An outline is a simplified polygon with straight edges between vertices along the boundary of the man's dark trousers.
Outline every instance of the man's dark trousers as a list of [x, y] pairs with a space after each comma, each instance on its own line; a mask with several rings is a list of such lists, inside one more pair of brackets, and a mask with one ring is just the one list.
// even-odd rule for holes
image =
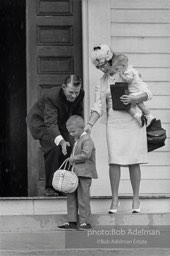
[[[44, 134], [39, 140], [43, 154], [44, 158], [45, 170], [46, 181], [45, 188], [46, 189], [52, 186], [52, 181], [54, 172], [60, 167], [64, 160], [70, 156], [72, 150], [72, 146], [69, 147], [67, 147], [67, 155], [64, 156], [62, 152], [61, 145], [57, 146], [52, 139], [49, 134]], [[66, 141], [69, 141], [71, 145], [73, 145], [73, 139], [65, 132], [63, 137], [64, 137]]]

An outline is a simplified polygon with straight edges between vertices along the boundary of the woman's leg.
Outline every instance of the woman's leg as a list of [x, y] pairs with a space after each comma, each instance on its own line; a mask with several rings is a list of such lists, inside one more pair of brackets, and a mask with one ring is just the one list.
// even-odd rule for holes
[[120, 167], [119, 165], [111, 164], [110, 163], [109, 170], [110, 180], [112, 195], [112, 201], [110, 209], [116, 209], [118, 205], [118, 193], [120, 178]]
[[129, 167], [130, 177], [133, 193], [133, 197], [132, 208], [134, 209], [138, 209], [140, 207], [139, 194], [140, 184], [141, 178], [141, 174], [140, 165], [138, 164], [133, 164], [135, 165], [130, 165]]

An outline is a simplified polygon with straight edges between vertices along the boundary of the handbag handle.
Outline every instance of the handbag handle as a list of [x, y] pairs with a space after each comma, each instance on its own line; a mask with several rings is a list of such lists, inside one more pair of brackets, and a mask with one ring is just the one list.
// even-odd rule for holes
[[[59, 168], [59, 170], [62, 169], [63, 166], [63, 169], [67, 169], [66, 168], [68, 161], [69, 158], [65, 159], [65, 160], [61, 165]], [[72, 173], [73, 171], [73, 169], [74, 165], [72, 165], [71, 170]], [[70, 166], [69, 165], [69, 167], [70, 167]], [[69, 169], [69, 168], [68, 167], [68, 169]]]
[[65, 160], [61, 165], [59, 168], [60, 169], [62, 169], [62, 166], [64, 170], [65, 169], [69, 158], [65, 159]]

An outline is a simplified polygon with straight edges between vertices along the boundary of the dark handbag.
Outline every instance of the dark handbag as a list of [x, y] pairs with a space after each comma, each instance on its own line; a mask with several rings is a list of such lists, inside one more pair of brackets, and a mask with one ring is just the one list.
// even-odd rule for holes
[[121, 102], [120, 99], [121, 96], [126, 94], [127, 95], [129, 94], [128, 89], [128, 84], [125, 82], [116, 82], [115, 84], [111, 84], [110, 87], [111, 94], [112, 100], [112, 106], [113, 110], [129, 110], [130, 108], [130, 104], [126, 105]]
[[165, 145], [165, 141], [167, 137], [166, 134], [166, 130], [162, 128], [161, 121], [155, 119], [147, 128], [147, 140], [148, 152], [152, 151], [156, 149], [164, 146]]

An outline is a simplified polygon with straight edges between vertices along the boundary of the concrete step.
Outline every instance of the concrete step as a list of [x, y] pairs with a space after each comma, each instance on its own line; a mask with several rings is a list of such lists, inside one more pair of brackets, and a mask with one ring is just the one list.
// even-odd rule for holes
[[[44, 255], [48, 256], [53, 255], [74, 256], [78, 255], [79, 256], [101, 256], [105, 255], [126, 256], [142, 256], [147, 255], [152, 256], [164, 256], [162, 255], [170, 256], [170, 250], [169, 246], [165, 247], [161, 246], [161, 244], [156, 241], [150, 245], [148, 237], [148, 244], [143, 245], [133, 243], [129, 244], [117, 244], [119, 245], [111, 244], [98, 244], [99, 239], [95, 240], [96, 239], [87, 242], [86, 235], [87, 234], [81, 235], [84, 232], [78, 231], [76, 236], [74, 231], [70, 231], [70, 234], [65, 235], [65, 232], [59, 231], [61, 232], [45, 232], [37, 233], [39, 232], [31, 233], [4, 233], [0, 238], [0, 256], [6, 255], [7, 256], [14, 255], [18, 256], [22, 255], [26, 256], [33, 255]], [[68, 239], [71, 237], [77, 240], [76, 247], [69, 247]], [[107, 237], [101, 239], [110, 240], [105, 238]]]
[[[0, 232], [30, 232], [51, 231], [56, 231], [58, 230], [57, 226], [67, 221], [67, 215], [63, 214], [58, 214], [54, 215], [16, 215], [0, 216]], [[108, 215], [110, 214], [92, 214], [90, 220], [93, 227], [103, 226], [106, 227], [123, 226], [134, 225], [132, 226], [139, 225], [148, 226], [148, 225], [152, 226], [156, 225], [162, 226], [170, 224], [170, 213], [154, 213], [156, 214], [151, 213], [145, 214], [146, 213], [134, 214], [123, 214], [117, 213], [119, 214]]]
[[170, 254], [170, 250], [161, 248], [163, 249], [158, 248], [154, 249], [155, 248], [149, 249], [143, 249], [145, 248], [139, 249], [122, 249], [124, 250], [118, 249], [90, 249], [70, 249], [66, 250], [54, 249], [38, 249], [34, 250], [30, 248], [29, 250], [22, 250], [24, 249], [16, 250], [0, 250], [0, 255], [3, 256], [169, 256]]
[[0, 233], [0, 255], [17, 255], [15, 256], [24, 255], [26, 256], [31, 255], [61, 255], [69, 256], [74, 255], [92, 255], [96, 256], [103, 255], [123, 255], [129, 256], [134, 255], [140, 256], [147, 255], [151, 256], [154, 255], [160, 256], [165, 255], [170, 256], [170, 231], [167, 232], [165, 226], [164, 229], [160, 228], [161, 232], [158, 236], [154, 235], [150, 236], [130, 235], [108, 235], [109, 229], [105, 229], [106, 233], [98, 236], [96, 232], [94, 236], [90, 233], [88, 233], [92, 231], [52, 231], [30, 232], [8, 232]]
[[[56, 227], [67, 220], [66, 211], [66, 198], [8, 198], [0, 200], [0, 256], [27, 256], [32, 255], [51, 256], [55, 255], [64, 256], [104, 256], [126, 256], [142, 256], [146, 255], [155, 256], [170, 256], [170, 198], [141, 198], [141, 208], [142, 210], [140, 214], [131, 214], [131, 198], [120, 198], [121, 205], [117, 214], [111, 215], [107, 213], [110, 206], [110, 198], [92, 198], [91, 201], [92, 214], [91, 219], [92, 227], [92, 231], [61, 231]], [[148, 235], [133, 234], [127, 237], [127, 229], [135, 231], [148, 229], [152, 231], [158, 231], [158, 235]], [[115, 232], [110, 238], [110, 231]]]
[[[66, 208], [66, 198], [60, 198], [34, 198], [10, 199], [0, 200], [0, 232], [35, 231], [56, 231], [58, 225], [63, 223], [63, 222], [67, 221]], [[108, 210], [110, 206], [110, 198], [91, 198], [91, 206], [92, 212], [91, 221], [92, 225], [96, 226], [119, 225], [169, 225], [170, 221], [170, 199], [168, 198], [147, 199], [145, 198], [141, 199], [141, 214], [131, 214], [131, 199], [120, 199], [120, 206], [117, 214], [109, 215]]]
[[[43, 197], [27, 197], [23, 198], [0, 198], [0, 216], [7, 215], [27, 215], [60, 214], [66, 214], [66, 198], [64, 197], [49, 198]], [[170, 213], [170, 198], [164, 198], [140, 198], [141, 204], [141, 213]], [[110, 197], [92, 197], [91, 200], [91, 209], [93, 214], [107, 214], [108, 210], [109, 210], [111, 201]], [[132, 199], [130, 198], [120, 198], [120, 204], [119, 213], [123, 214], [124, 213], [128, 214], [131, 213], [131, 209]]]

